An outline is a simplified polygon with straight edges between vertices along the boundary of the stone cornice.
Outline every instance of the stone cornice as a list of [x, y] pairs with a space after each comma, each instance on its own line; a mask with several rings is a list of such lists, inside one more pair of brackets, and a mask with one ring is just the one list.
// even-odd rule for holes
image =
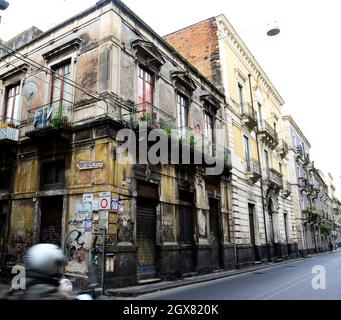
[[297, 124], [294, 120], [292, 116], [288, 115], [284, 116], [283, 115], [283, 120], [289, 122], [295, 130], [297, 132], [308, 147], [309, 149], [311, 148], [311, 144], [310, 143]]
[[283, 106], [285, 102], [279, 93], [266, 74], [250, 51], [240, 37], [236, 31], [224, 15], [219, 15], [216, 19], [218, 26], [218, 36], [226, 40], [231, 46], [238, 54], [239, 56], [249, 68], [251, 71], [250, 73], [257, 79], [259, 79], [263, 86], [269, 92], [276, 103], [278, 107]]

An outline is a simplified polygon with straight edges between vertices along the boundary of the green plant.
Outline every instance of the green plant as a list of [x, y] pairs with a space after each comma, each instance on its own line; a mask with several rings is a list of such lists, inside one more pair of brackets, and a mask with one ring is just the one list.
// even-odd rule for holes
[[150, 123], [152, 120], [152, 116], [149, 114], [147, 114], [143, 116], [140, 118], [140, 121], [146, 122]]
[[59, 128], [61, 124], [62, 120], [62, 116], [59, 112], [52, 120], [51, 123], [51, 127], [54, 128]]
[[306, 212], [308, 215], [308, 220], [311, 222], [316, 224], [320, 222], [320, 215], [316, 212], [316, 208], [312, 207], [311, 207], [307, 209]]
[[193, 148], [195, 145], [195, 137], [196, 136], [192, 135], [190, 137], [190, 146]]
[[329, 225], [325, 224], [321, 224], [320, 229], [322, 234], [326, 236], [330, 236], [332, 233], [332, 229]]
[[159, 122], [159, 128], [164, 130], [166, 133], [166, 134], [170, 136], [172, 132], [173, 128], [174, 130], [173, 126], [169, 125], [169, 123], [163, 119], [161, 118]]

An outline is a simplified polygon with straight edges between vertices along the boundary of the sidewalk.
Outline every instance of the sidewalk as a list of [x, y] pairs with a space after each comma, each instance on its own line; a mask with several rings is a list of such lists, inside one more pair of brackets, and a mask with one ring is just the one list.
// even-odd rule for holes
[[[235, 270], [227, 271], [223, 271], [205, 275], [200, 275], [188, 278], [181, 279], [174, 281], [164, 281], [151, 284], [130, 287], [118, 289], [110, 289], [106, 290], [106, 295], [108, 296], [120, 298], [134, 298], [139, 296], [156, 292], [196, 284], [210, 281], [234, 276], [266, 269], [274, 268], [278, 266], [295, 263], [303, 260], [325, 255], [328, 254], [332, 254], [329, 252], [311, 255], [310, 255], [305, 258], [294, 259], [276, 263], [269, 263]], [[333, 252], [335, 253], [339, 251], [339, 250]]]

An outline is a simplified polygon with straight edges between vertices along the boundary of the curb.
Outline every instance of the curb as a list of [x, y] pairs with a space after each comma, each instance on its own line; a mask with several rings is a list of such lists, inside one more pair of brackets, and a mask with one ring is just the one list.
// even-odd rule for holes
[[159, 283], [159, 287], [156, 285], [148, 285], [145, 287], [132, 287], [129, 291], [129, 288], [116, 289], [110, 290], [106, 290], [106, 295], [108, 296], [122, 298], [136, 297], [152, 293], [191, 285], [198, 284], [231, 277], [266, 269], [275, 268], [279, 266], [296, 262], [306, 260], [306, 258], [299, 258], [277, 263], [273, 263], [264, 265], [257, 267], [251, 269], [249, 268], [242, 270], [224, 271], [219, 274], [212, 275], [212, 274], [197, 276], [197, 279], [193, 279], [189, 278], [175, 281], [168, 284], [164, 282]]
[[[135, 298], [144, 295], [157, 292], [165, 291], [171, 289], [193, 285], [212, 281], [231, 277], [254, 272], [256, 271], [274, 268], [284, 265], [298, 262], [307, 260], [326, 255], [331, 254], [331, 252], [326, 252], [324, 253], [316, 254], [308, 256], [301, 258], [286, 260], [282, 262], [274, 263], [264, 264], [258, 267], [252, 267], [240, 270], [240, 269], [229, 271], [223, 271], [219, 274], [210, 274], [198, 276], [191, 278], [182, 279], [174, 282], [161, 282], [156, 284], [141, 286], [130, 287], [118, 289], [106, 290], [105, 295], [109, 297], [126, 298]], [[335, 251], [332, 253], [336, 253], [340, 251]]]

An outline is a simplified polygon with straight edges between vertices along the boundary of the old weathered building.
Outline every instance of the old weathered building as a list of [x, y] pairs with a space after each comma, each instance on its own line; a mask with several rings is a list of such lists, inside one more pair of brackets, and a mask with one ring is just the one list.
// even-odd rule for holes
[[338, 223], [336, 223], [335, 218], [339, 213], [333, 210], [333, 199], [336, 201], [334, 194], [335, 188], [332, 182], [332, 178], [326, 179], [321, 170], [317, 169], [310, 157], [310, 151], [311, 145], [297, 124], [291, 116], [284, 116], [283, 118], [285, 133], [285, 138], [289, 147], [289, 162], [290, 182], [292, 186], [292, 199], [296, 222], [296, 233], [300, 255], [304, 257], [308, 254], [328, 251], [330, 242], [337, 243], [339, 238]]
[[[101, 270], [102, 229], [107, 229], [105, 252], [105, 266], [107, 287], [130, 285], [142, 280], [160, 278], [174, 278], [190, 273], [232, 268], [236, 265], [231, 244], [231, 188], [230, 177], [231, 161], [226, 126], [224, 94], [175, 52], [173, 48], [119, 1], [100, 1], [93, 7], [44, 33], [36, 32], [32, 38], [24, 34], [1, 46], [0, 80], [1, 84], [1, 119], [0, 208], [1, 228], [1, 258], [3, 264], [11, 265], [21, 262], [26, 249], [36, 242], [56, 243], [64, 249], [68, 259], [66, 274], [80, 279], [87, 275], [90, 259]], [[180, 156], [180, 162], [155, 164], [141, 160], [136, 163], [119, 161], [123, 156], [117, 136], [123, 129], [133, 130], [138, 139], [138, 149], [153, 149], [153, 144], [145, 140], [145, 134], [160, 128], [171, 145], [178, 144], [191, 153], [188, 163]], [[219, 149], [224, 165], [218, 174], [210, 175], [206, 173]], [[194, 161], [205, 157], [202, 163]], [[198, 143], [205, 140], [204, 148]], [[169, 134], [175, 128], [175, 136]]]
[[296, 253], [296, 236], [294, 228], [295, 220], [292, 208], [291, 195], [291, 186], [288, 180], [287, 144], [284, 140], [282, 118], [282, 108], [284, 101], [274, 86], [225, 16], [221, 15], [198, 23], [170, 34], [165, 37], [168, 42], [212, 81], [225, 92], [228, 105], [225, 116], [228, 130], [233, 162], [232, 178], [233, 194], [232, 201], [234, 222], [233, 235], [233, 241], [237, 246], [238, 260], [241, 265], [269, 259], [278, 260], [289, 257], [294, 257]]

